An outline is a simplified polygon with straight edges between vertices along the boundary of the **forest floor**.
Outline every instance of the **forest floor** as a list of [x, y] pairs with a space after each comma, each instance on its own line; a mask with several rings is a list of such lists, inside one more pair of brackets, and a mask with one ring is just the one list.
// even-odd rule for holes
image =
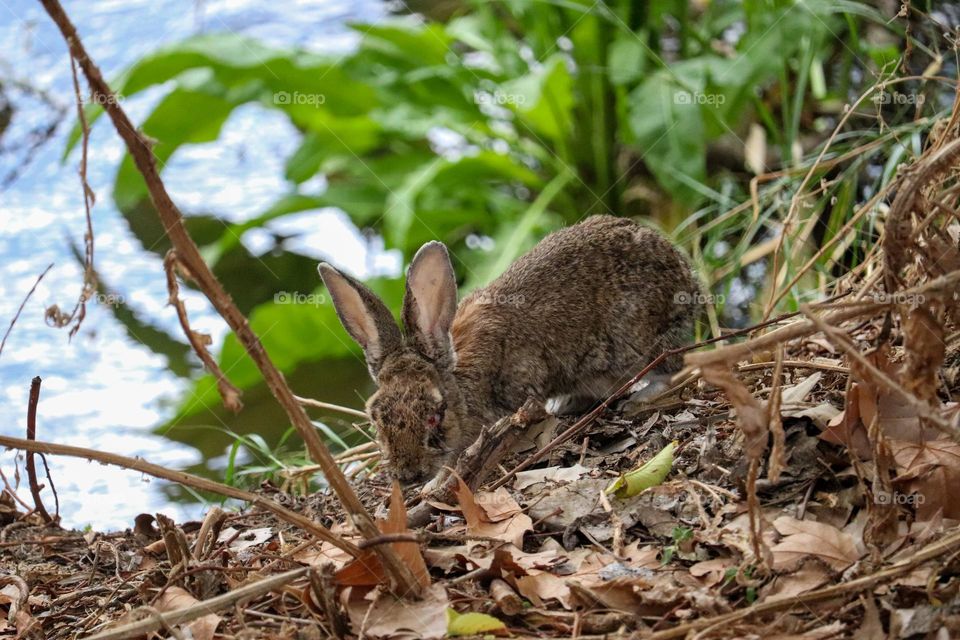
[[[849, 364], [829, 341], [810, 335], [790, 343], [780, 357], [762, 353], [736, 367], [737, 376], [755, 399], [778, 394], [783, 439], [767, 460], [783, 459], [778, 473], [762, 460], [753, 479], [745, 437], [724, 391], [692, 374], [678, 390], [648, 404], [607, 411], [581, 436], [554, 449], [549, 458], [495, 491], [460, 489], [457, 505], [439, 505], [442, 513], [408, 545], [425, 561], [424, 598], [401, 601], [378, 584], [383, 576], [258, 507], [232, 514], [214, 508], [203, 523], [140, 516], [134, 529], [119, 533], [74, 532], [44, 525], [5, 491], [0, 538], [0, 637], [138, 638], [167, 625], [158, 637], [195, 638], [443, 637], [447, 634], [575, 637], [904, 638], [960, 636], [960, 499], [960, 445], [932, 428], [892, 392]], [[653, 457], [672, 441], [677, 443], [672, 470], [663, 482], [625, 499], [603, 491], [622, 473]], [[266, 485], [260, 491], [350, 538], [337, 499], [325, 493], [302, 499]], [[377, 471], [355, 484], [366, 505], [375, 511], [387, 502], [392, 490], [385, 473]], [[937, 376], [940, 396], [957, 398], [960, 362], [955, 342]], [[908, 355], [898, 346], [871, 355], [876, 368], [896, 377]], [[868, 321], [849, 334], [854, 342], [874, 343], [882, 324]], [[540, 444], [572, 418], [541, 422]], [[893, 484], [878, 481], [877, 464], [892, 464]], [[519, 451], [501, 462], [504, 472], [530, 452]], [[958, 412], [955, 401], [941, 404], [944, 417]], [[267, 591], [265, 580], [277, 574], [286, 578]], [[878, 429], [887, 452], [877, 456]], [[164, 615], [191, 610], [185, 620]], [[488, 614], [454, 618], [447, 612]]]

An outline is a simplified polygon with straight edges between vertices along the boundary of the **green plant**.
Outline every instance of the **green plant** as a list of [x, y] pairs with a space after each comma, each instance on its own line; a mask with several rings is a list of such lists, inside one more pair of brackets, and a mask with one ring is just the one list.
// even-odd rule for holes
[[[669, 231], [690, 251], [715, 298], [710, 308], [712, 329], [763, 311], [774, 290], [785, 288], [784, 309], [823, 291], [829, 281], [860, 263], [876, 239], [878, 217], [863, 214], [848, 228], [858, 205], [887, 186], [898, 162], [915, 153], [932, 120], [895, 107], [852, 119], [821, 159], [816, 157], [853, 98], [879, 80], [897, 81], [905, 74], [899, 65], [903, 27], [864, 2], [721, 0], [707, 3], [562, 0], [467, 3], [457, 16], [444, 22], [405, 17], [374, 25], [353, 25], [360, 38], [355, 51], [339, 59], [298, 50], [277, 50], [237, 35], [213, 34], [193, 38], [146, 55], [112, 84], [127, 99], [162, 83], [165, 94], [141, 126], [156, 142], [157, 160], [166, 162], [183, 146], [216, 140], [232, 111], [247, 103], [283, 113], [303, 136], [285, 164], [290, 190], [265, 211], [241, 223], [226, 223], [211, 213], [193, 213], [188, 220], [189, 229], [284, 373], [304, 363], [356, 355], [329, 305], [279, 305], [275, 292], [316, 290], [315, 262], [280, 247], [255, 260], [238, 240], [244, 233], [291, 214], [330, 206], [343, 210], [354, 224], [377, 234], [406, 259], [426, 240], [441, 239], [451, 246], [464, 290], [486, 283], [548, 231], [593, 213], [643, 216]], [[116, 176], [113, 199], [144, 246], [161, 254], [168, 248], [129, 157], [122, 160]], [[232, 336], [220, 348], [220, 363], [236, 386], [249, 390], [260, 378]], [[753, 145], [765, 175], [753, 192], [741, 153], [750, 129], [763, 131], [769, 143]], [[213, 379], [205, 375], [178, 412], [177, 420], [217, 404]], [[395, 309], [402, 285], [396, 280], [371, 283]], [[916, 57], [937, 55], [918, 40]], [[924, 80], [911, 85], [917, 92], [936, 88]], [[87, 109], [92, 123], [101, 113], [95, 104]], [[780, 259], [774, 274], [767, 261], [775, 253]], [[868, 28], [891, 38], [863, 37]], [[941, 107], [932, 99], [926, 116]], [[80, 138], [75, 129], [67, 153]], [[874, 127], [882, 116], [890, 126]]]

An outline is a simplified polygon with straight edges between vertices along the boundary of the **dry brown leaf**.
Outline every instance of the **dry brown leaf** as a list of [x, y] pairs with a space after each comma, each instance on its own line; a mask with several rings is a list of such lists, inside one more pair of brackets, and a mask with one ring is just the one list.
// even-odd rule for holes
[[703, 561], [696, 563], [689, 568], [689, 573], [696, 578], [698, 578], [701, 584], [706, 587], [712, 587], [718, 584], [724, 580], [727, 570], [736, 566], [737, 563], [731, 558], [717, 558], [709, 560]]
[[29, 610], [29, 592], [22, 589], [26, 585], [17, 578], [0, 577], [0, 584], [4, 584], [0, 591], [0, 607], [9, 606], [4, 619], [0, 619], [0, 622], [11, 623], [17, 632], [17, 637], [27, 637], [28, 630], [36, 624]]
[[752, 395], [745, 385], [737, 378], [729, 367], [722, 363], [712, 363], [702, 368], [702, 373], [705, 381], [723, 390], [726, 394], [736, 411], [739, 425], [745, 436], [744, 452], [751, 458], [758, 459], [762, 455], [766, 447], [769, 432], [767, 411], [764, 404]]
[[[168, 613], [195, 605], [200, 602], [182, 587], [173, 586], [167, 589], [157, 600], [154, 606], [161, 613]], [[213, 640], [215, 632], [221, 621], [221, 617], [214, 613], [210, 613], [185, 624], [194, 640]]]
[[[363, 550], [358, 557], [335, 573], [335, 583], [342, 586], [371, 586], [386, 583], [386, 576], [381, 563], [373, 548]], [[430, 585], [429, 573], [417, 542], [391, 542], [390, 545], [401, 560], [410, 570], [421, 585], [425, 587]], [[388, 516], [385, 520], [381, 520], [378, 525], [383, 534], [413, 533], [407, 526], [407, 515], [399, 485], [395, 480], [393, 488]]]
[[571, 482], [590, 472], [590, 469], [579, 464], [575, 464], [569, 467], [555, 466], [518, 472], [515, 477], [514, 488], [518, 490], [524, 489], [536, 484], [547, 482]]
[[[422, 587], [428, 587], [430, 583], [429, 573], [419, 546], [418, 542], [395, 542], [390, 545], [396, 554], [409, 569]], [[387, 519], [380, 527], [384, 534], [391, 534], [414, 533], [407, 527], [407, 514], [401, 489], [398, 481], [394, 480], [389, 510]]]
[[636, 616], [663, 616], [669, 613], [682, 617], [692, 609], [696, 615], [711, 615], [727, 611], [729, 607], [720, 596], [708, 590], [678, 583], [670, 571], [654, 572], [650, 571], [641, 576], [614, 579], [603, 583], [586, 586], [575, 582], [571, 584], [574, 600], [585, 607], [603, 608], [630, 613]]
[[505, 488], [501, 487], [493, 492], [480, 492], [475, 494], [474, 497], [477, 504], [483, 510], [485, 519], [490, 522], [499, 522], [512, 517], [523, 510]]
[[846, 447], [862, 460], [870, 459], [872, 455], [872, 447], [868, 437], [866, 428], [861, 418], [860, 401], [862, 384], [854, 382], [847, 391], [844, 410], [828, 422], [820, 437], [825, 441]]
[[347, 594], [345, 606], [349, 616], [353, 632], [358, 635], [363, 628], [363, 638], [388, 638], [395, 640], [410, 638], [442, 638], [446, 635], [447, 627], [446, 610], [450, 604], [444, 587], [438, 584], [426, 589], [422, 599], [417, 601], [399, 599], [389, 594], [373, 591], [351, 588]]
[[796, 572], [778, 575], [775, 580], [764, 587], [759, 594], [759, 601], [773, 601], [791, 598], [820, 587], [830, 581], [831, 575], [829, 571], [819, 564], [807, 562]]
[[925, 307], [919, 306], [910, 310], [905, 320], [903, 329], [904, 335], [905, 366], [900, 379], [905, 389], [920, 399], [929, 402], [936, 400], [939, 370], [944, 360], [946, 346], [944, 335], [943, 321]]
[[[458, 478], [457, 498], [470, 534], [486, 537], [496, 538], [512, 544], [519, 548], [523, 546], [523, 539], [525, 532], [532, 531], [533, 520], [524, 513], [505, 489], [501, 488], [491, 494], [474, 494], [462, 480]], [[492, 522], [491, 517], [498, 519]]]
[[804, 520], [798, 520], [789, 516], [782, 516], [774, 521], [774, 527], [785, 537], [771, 549], [774, 560], [774, 568], [779, 570], [795, 568], [802, 560], [813, 557], [817, 558], [835, 570], [842, 571], [855, 562], [859, 557], [855, 542], [851, 536], [830, 525]]
[[939, 514], [943, 517], [952, 518], [960, 518], [960, 502], [956, 498], [955, 492], [960, 485], [960, 444], [946, 437], [940, 439], [923, 442], [904, 442], [896, 440], [889, 441], [898, 472], [897, 485], [905, 485], [905, 492], [893, 494], [899, 504], [915, 504], [917, 521], [929, 520]]
[[871, 594], [862, 599], [864, 612], [860, 626], [854, 633], [853, 640], [873, 640], [877, 638], [885, 637], [885, 633], [883, 629], [878, 609]]

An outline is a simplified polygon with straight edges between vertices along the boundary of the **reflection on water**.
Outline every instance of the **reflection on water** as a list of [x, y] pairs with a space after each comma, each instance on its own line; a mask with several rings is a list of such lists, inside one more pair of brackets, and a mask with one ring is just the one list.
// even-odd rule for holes
[[[76, 154], [63, 165], [59, 159], [73, 114], [70, 69], [63, 40], [38, 3], [31, 0], [6, 0], [0, 7], [0, 81], [15, 110], [11, 125], [0, 139], [0, 177], [16, 172], [20, 176], [0, 193], [0, 254], [4, 263], [0, 286], [0, 334], [41, 272], [51, 263], [55, 265], [27, 304], [0, 358], [0, 434], [23, 435], [30, 379], [39, 374], [43, 379], [38, 415], [38, 438], [144, 457], [163, 466], [198, 469], [222, 456], [229, 440], [220, 433], [227, 423], [238, 432], [255, 431], [274, 441], [288, 425], [279, 410], [255, 397], [245, 397], [249, 410], [236, 420], [215, 412], [206, 424], [178, 425], [161, 437], [150, 431], [168, 420], [190, 383], [170, 370], [167, 359], [142, 346], [153, 327], [179, 337], [179, 328], [167, 297], [160, 258], [141, 247], [111, 203], [112, 178], [122, 156], [122, 144], [104, 119], [92, 130], [88, 179], [99, 199], [93, 213], [96, 241], [96, 267], [103, 280], [136, 317], [143, 329], [129, 333], [103, 304], [91, 303], [81, 331], [69, 342], [67, 332], [44, 325], [43, 310], [52, 303], [71, 310], [83, 277], [70, 245], [82, 246], [84, 223]], [[232, 31], [256, 37], [274, 46], [299, 46], [321, 51], [347, 50], [356, 37], [343, 26], [348, 20], [377, 20], [385, 10], [379, 2], [258, 3], [253, 1], [198, 2], [185, 12], [183, 1], [65, 2], [86, 46], [108, 78], [160, 46], [200, 32]], [[282, 177], [284, 160], [296, 146], [297, 134], [282, 115], [249, 106], [236, 110], [217, 142], [181, 149], [163, 173], [172, 197], [187, 211], [208, 211], [239, 221], [259, 212], [288, 189]], [[137, 474], [75, 459], [49, 459], [65, 525], [103, 529], [129, 527], [137, 513], [162, 509], [178, 518], [197, 516], [197, 505], [170, 504], [168, 494]], [[359, 274], [397, 270], [396, 257], [371, 254], [365, 241], [334, 212], [308, 212], [298, 221], [312, 230], [291, 249], [312, 257], [329, 256]], [[333, 374], [313, 368], [300, 372], [292, 379], [296, 389], [324, 389], [323, 395], [360, 407], [357, 391], [366, 385], [362, 364], [346, 363]], [[199, 294], [182, 290], [194, 329], [211, 334], [218, 345], [226, 328]], [[57, 117], [58, 109], [69, 115], [23, 169], [25, 150], [8, 148]], [[123, 103], [135, 121], [142, 120], [160, 94], [154, 90]], [[0, 454], [1, 467], [12, 478], [14, 453]], [[243, 242], [256, 254], [258, 238], [252, 233]], [[46, 92], [41, 101], [17, 82]]]

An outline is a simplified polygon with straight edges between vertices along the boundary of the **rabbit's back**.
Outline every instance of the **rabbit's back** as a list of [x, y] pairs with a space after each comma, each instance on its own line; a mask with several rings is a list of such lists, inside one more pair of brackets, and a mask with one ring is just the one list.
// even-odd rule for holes
[[[624, 218], [596, 215], [579, 224], [552, 233], [508, 268], [503, 274], [486, 287], [471, 294], [460, 303], [452, 328], [458, 375], [473, 385], [479, 409], [485, 395], [493, 406], [483, 413], [514, 409], [529, 396], [545, 398], [571, 394], [601, 398], [665, 350], [679, 346], [690, 337], [700, 291], [686, 258], [667, 240], [655, 231]], [[662, 371], [677, 370], [681, 361], [679, 357], [665, 362]]]

